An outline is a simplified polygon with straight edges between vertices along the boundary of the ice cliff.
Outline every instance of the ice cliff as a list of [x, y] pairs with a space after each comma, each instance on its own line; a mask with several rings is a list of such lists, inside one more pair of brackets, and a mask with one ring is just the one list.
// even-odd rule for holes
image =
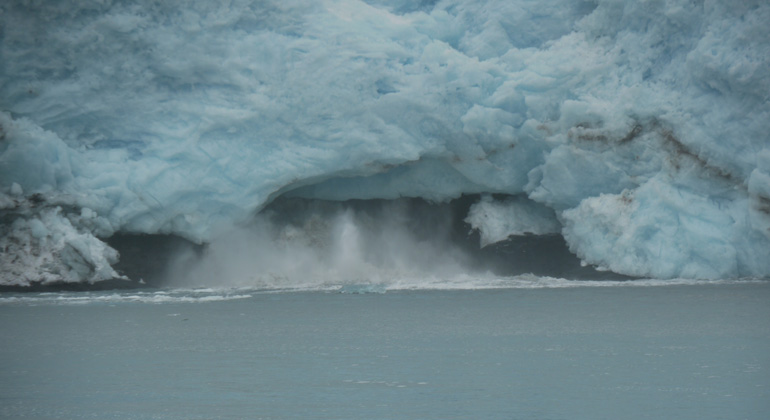
[[111, 267], [119, 256], [101, 240], [117, 232], [171, 233], [202, 243], [247, 220], [281, 194], [331, 200], [414, 197], [442, 202], [470, 192], [485, 194], [468, 217], [490, 243], [512, 234], [560, 231], [571, 249], [582, 261], [624, 274], [662, 278], [715, 278], [770, 275], [770, 24], [770, 4], [761, 0], [644, 0], [390, 1], [384, 0], [298, 1], [26, 1], [6, 0], [0, 8], [0, 285], [61, 281], [96, 281], [119, 276]]

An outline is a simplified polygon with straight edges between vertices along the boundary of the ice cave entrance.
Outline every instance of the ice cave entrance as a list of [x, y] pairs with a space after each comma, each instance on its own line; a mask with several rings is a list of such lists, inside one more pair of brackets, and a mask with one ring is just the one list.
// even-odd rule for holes
[[491, 196], [465, 195], [448, 202], [435, 203], [419, 198], [382, 199], [331, 201], [293, 197], [279, 197], [257, 214], [252, 222], [203, 245], [196, 245], [175, 237], [159, 235], [116, 235], [107, 241], [122, 254], [116, 269], [134, 280], [142, 279], [144, 284], [152, 286], [209, 285], [211, 278], [227, 278], [227, 285], [251, 287], [276, 287], [296, 285], [305, 281], [354, 283], [371, 282], [384, 278], [431, 276], [452, 276], [460, 273], [511, 276], [529, 273], [571, 279], [618, 279], [622, 276], [581, 265], [580, 260], [570, 252], [561, 234], [555, 232], [544, 234], [521, 233], [483, 246], [484, 240], [472, 217], [474, 206], [486, 200], [492, 203], [502, 203], [520, 198], [500, 195]]

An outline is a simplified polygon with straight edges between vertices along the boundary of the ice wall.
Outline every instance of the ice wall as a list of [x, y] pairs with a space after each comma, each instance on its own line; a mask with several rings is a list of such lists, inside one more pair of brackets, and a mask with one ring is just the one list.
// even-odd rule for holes
[[[763, 1], [576, 1], [556, 0], [407, 2], [403, 1], [232, 1], [225, 5], [201, 1], [169, 2], [76, 1], [34, 2], [8, 0], [0, 5], [0, 198], [2, 264], [20, 264], [2, 272], [1, 284], [44, 282], [59, 277], [93, 281], [112, 277], [113, 251], [98, 239], [120, 232], [177, 234], [198, 242], [209, 241], [247, 219], [280, 194], [329, 199], [419, 196], [440, 202], [469, 192], [525, 195], [556, 215], [571, 249], [586, 262], [636, 276], [709, 278], [770, 275], [770, 25], [770, 5]], [[92, 243], [85, 253], [62, 252]], [[29, 259], [30, 248], [49, 258]]]

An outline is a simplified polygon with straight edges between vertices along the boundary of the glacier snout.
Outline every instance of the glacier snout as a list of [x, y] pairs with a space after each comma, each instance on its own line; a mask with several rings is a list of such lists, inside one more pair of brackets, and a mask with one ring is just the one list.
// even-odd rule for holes
[[662, 278], [770, 277], [770, 26], [770, 6], [763, 1], [693, 3], [688, 1], [648, 2], [529, 0], [480, 2], [455, 0], [421, 3], [419, 7], [400, 1], [259, 2], [238, 1], [225, 5], [194, 1], [172, 6], [149, 1], [92, 3], [73, 1], [34, 3], [12, 0], [0, 5], [0, 258], [4, 268], [0, 285], [69, 281], [93, 282], [121, 276], [112, 267], [119, 255], [103, 241], [115, 234], [171, 234], [199, 243], [214, 243], [226, 232], [243, 225], [279, 197], [337, 201], [417, 197], [443, 203], [471, 193], [483, 195], [467, 219], [487, 244], [516, 235], [563, 235], [571, 251], [586, 263], [627, 275]]

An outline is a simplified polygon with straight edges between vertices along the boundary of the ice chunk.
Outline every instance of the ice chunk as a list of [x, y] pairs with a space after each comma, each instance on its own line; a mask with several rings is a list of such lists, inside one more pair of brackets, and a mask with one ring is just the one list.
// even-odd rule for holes
[[29, 195], [56, 191], [61, 192], [75, 187], [76, 175], [72, 170], [83, 164], [78, 153], [66, 145], [55, 133], [44, 130], [29, 120], [23, 118], [14, 120], [7, 112], [0, 112], [0, 132], [3, 136], [0, 140], [0, 186], [13, 195], [18, 196], [24, 193]]
[[482, 247], [504, 240], [510, 236], [528, 234], [541, 235], [561, 233], [561, 225], [552, 209], [521, 196], [509, 197], [503, 200], [495, 200], [491, 195], [485, 195], [471, 207], [465, 221], [480, 232]]
[[710, 197], [688, 188], [674, 187], [660, 177], [655, 177], [638, 189], [617, 194], [605, 194], [585, 200], [577, 207], [563, 212], [564, 227], [563, 231], [572, 251], [585, 261], [623, 274], [661, 278], [695, 278], [708, 279], [741, 276], [765, 276], [770, 270], [770, 240], [758, 232], [747, 229], [748, 199], [736, 197], [732, 199], [716, 196]]
[[0, 225], [0, 247], [3, 251], [0, 255], [0, 264], [4, 268], [0, 274], [0, 285], [28, 285], [32, 283], [87, 282], [121, 278], [111, 267], [118, 259], [118, 253], [88, 232], [78, 231], [68, 219], [62, 215], [60, 208], [44, 210], [35, 216], [24, 218], [18, 218], [10, 225]]

